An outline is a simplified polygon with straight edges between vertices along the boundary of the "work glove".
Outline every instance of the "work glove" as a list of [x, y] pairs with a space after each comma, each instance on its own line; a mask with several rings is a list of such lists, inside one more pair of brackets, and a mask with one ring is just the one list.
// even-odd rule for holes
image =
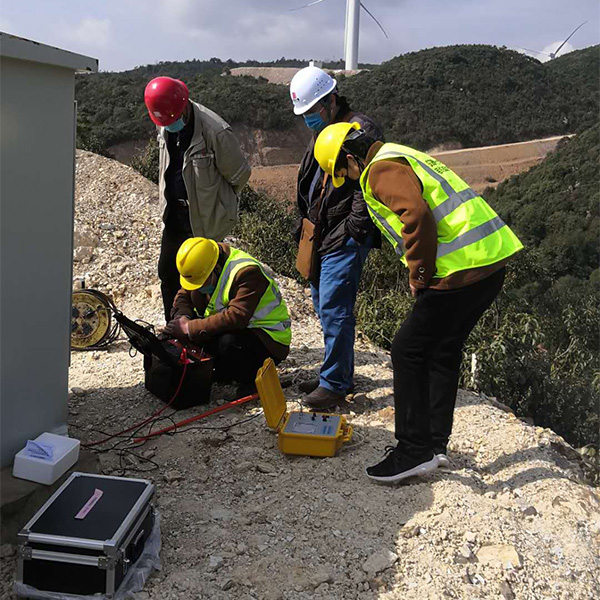
[[170, 338], [174, 338], [182, 340], [189, 340], [189, 319], [186, 317], [179, 317], [168, 322], [163, 330], [163, 334]]

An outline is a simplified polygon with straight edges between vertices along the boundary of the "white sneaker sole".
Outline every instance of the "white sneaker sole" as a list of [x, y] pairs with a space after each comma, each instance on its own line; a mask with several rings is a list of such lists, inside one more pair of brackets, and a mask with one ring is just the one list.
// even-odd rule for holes
[[447, 455], [445, 454], [437, 454], [438, 462], [438, 467], [441, 468], [449, 468], [450, 466], [450, 462]]
[[416, 466], [406, 471], [390, 476], [382, 477], [384, 476], [374, 476], [367, 474], [370, 479], [381, 482], [390, 483], [396, 482], [413, 476], [423, 475], [437, 469], [439, 464], [439, 458], [435, 455], [431, 460]]

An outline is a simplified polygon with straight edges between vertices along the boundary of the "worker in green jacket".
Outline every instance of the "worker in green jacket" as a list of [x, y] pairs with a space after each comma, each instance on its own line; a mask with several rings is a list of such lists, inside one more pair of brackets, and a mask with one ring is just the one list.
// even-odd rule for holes
[[380, 463], [367, 469], [367, 476], [376, 481], [392, 482], [448, 465], [447, 448], [452, 426], [463, 346], [470, 332], [501, 290], [508, 259], [523, 248], [521, 242], [490, 206], [457, 175], [441, 162], [426, 154], [402, 145], [375, 141], [356, 123], [337, 123], [324, 129], [316, 140], [314, 153], [322, 169], [331, 176], [334, 187], [342, 184], [346, 178], [359, 180], [371, 218], [394, 248], [400, 260], [408, 267], [410, 289], [416, 301], [410, 314], [394, 337], [391, 352], [394, 374], [395, 430], [398, 446], [386, 448], [386, 455]]

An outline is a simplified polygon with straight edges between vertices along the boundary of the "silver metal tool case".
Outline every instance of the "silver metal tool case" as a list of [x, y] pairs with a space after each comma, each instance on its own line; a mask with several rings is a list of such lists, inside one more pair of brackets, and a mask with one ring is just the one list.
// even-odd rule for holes
[[74, 472], [34, 516], [18, 534], [18, 559], [17, 582], [43, 591], [82, 595], [102, 594], [109, 598], [115, 594], [128, 571], [140, 557], [154, 522], [154, 510], [151, 503], [155, 488], [149, 480], [124, 478]]

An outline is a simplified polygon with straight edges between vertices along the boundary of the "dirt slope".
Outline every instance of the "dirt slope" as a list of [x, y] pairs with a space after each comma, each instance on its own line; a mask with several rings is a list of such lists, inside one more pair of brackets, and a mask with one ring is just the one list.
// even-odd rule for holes
[[[494, 598], [587, 600], [599, 596], [600, 502], [597, 491], [582, 483], [576, 453], [551, 431], [523, 423], [497, 401], [460, 391], [450, 452], [451, 468], [395, 487], [375, 486], [364, 477], [364, 467], [379, 460], [385, 445], [393, 442], [392, 376], [388, 354], [361, 338], [357, 342], [357, 392], [343, 409], [355, 429], [355, 438], [333, 459], [282, 456], [256, 405], [215, 416], [203, 424], [121, 454], [115, 450], [100, 455], [104, 473], [149, 477], [157, 484], [157, 505], [162, 514], [163, 568], [151, 578], [138, 600], [360, 599], [403, 600]], [[125, 290], [118, 303], [127, 315], [160, 324], [161, 309], [157, 282], [151, 267], [156, 261], [158, 237], [155, 188], [122, 164], [85, 153], [79, 154], [78, 179], [77, 206], [77, 229], [104, 233], [88, 257], [75, 263], [75, 275], [86, 273], [103, 289], [110, 258], [135, 259], [136, 267], [110, 272], [112, 289]], [[86, 441], [98, 439], [102, 431], [116, 431], [149, 416], [161, 403], [144, 390], [141, 357], [130, 358], [126, 341], [119, 341], [107, 351], [73, 354], [70, 375], [70, 433]], [[294, 340], [290, 357], [281, 367], [281, 376], [293, 384], [286, 389], [289, 410], [298, 410], [297, 382], [317, 372], [323, 349], [320, 329], [305, 291], [295, 282], [281, 279], [282, 290], [292, 312]], [[10, 598], [10, 581], [15, 565], [14, 549], [2, 546], [3, 568], [0, 597]], [[146, 219], [134, 218], [129, 200], [133, 189], [141, 190]], [[212, 407], [233, 394], [233, 387], [214, 387]], [[172, 417], [181, 420], [200, 411], [194, 408]], [[139, 245], [145, 235], [148, 247]]]
[[[481, 193], [486, 187], [494, 186], [513, 175], [526, 170], [539, 163], [553, 149], [562, 137], [555, 137], [514, 144], [446, 151], [431, 151], [432, 155], [449, 166], [477, 191]], [[258, 166], [254, 168], [250, 182], [256, 188], [283, 200], [295, 202], [295, 189], [298, 164], [277, 166]]]

